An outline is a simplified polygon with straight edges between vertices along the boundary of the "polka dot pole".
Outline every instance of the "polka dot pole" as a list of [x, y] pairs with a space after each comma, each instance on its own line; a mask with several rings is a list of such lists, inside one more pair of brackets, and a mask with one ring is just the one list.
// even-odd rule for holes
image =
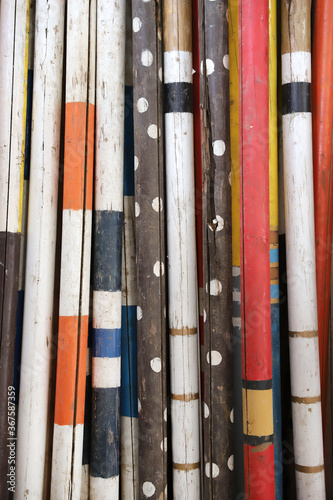
[[193, 143], [192, 82], [192, 24], [191, 1], [175, 2], [168, 0], [164, 2], [163, 18], [164, 22], [164, 67], [166, 170], [167, 218], [168, 275], [169, 295], [169, 326], [171, 389], [172, 458], [173, 466], [173, 494], [175, 499], [200, 499], [199, 410], [199, 371], [197, 317], [197, 273], [196, 250]]
[[325, 487], [320, 380], [316, 283], [314, 217], [312, 157], [312, 119], [310, 103], [311, 79], [311, 4], [309, 0], [300, 3], [295, 1], [287, 2], [283, 0], [282, 5], [282, 111], [286, 237], [289, 337], [292, 409], [297, 498], [308, 498], [325, 499]]
[[[161, 11], [160, 3], [151, 1], [133, 0], [132, 5], [133, 31], [133, 80], [134, 101], [133, 105], [134, 129], [135, 212], [137, 267], [137, 340], [139, 348], [138, 363], [139, 464], [139, 498], [167, 498], [167, 395], [166, 340], [165, 227], [163, 139], [162, 56], [162, 40]], [[147, 65], [144, 55], [149, 52], [151, 64]]]
[[61, 116], [63, 53], [65, 2], [52, 1], [46, 2], [36, 0], [36, 17], [32, 122], [28, 220], [27, 227], [27, 244], [21, 368], [20, 393], [19, 398], [16, 476], [16, 498], [42, 498], [48, 489], [48, 480], [44, 483], [44, 474], [49, 457], [48, 427], [52, 421], [49, 401], [52, 384], [51, 363], [52, 349], [55, 259], [56, 245], [59, 156]]
[[[233, 498], [233, 476], [234, 462], [232, 437], [233, 427], [231, 416], [233, 405], [232, 357], [232, 297], [231, 182], [229, 90], [228, 17], [228, 2], [224, 0], [204, 3], [204, 56], [201, 66], [204, 110], [206, 116], [203, 122], [210, 125], [203, 128], [203, 171], [204, 241], [206, 246], [204, 266], [204, 281], [206, 285], [204, 292], [204, 307], [206, 314], [204, 325], [204, 383], [205, 407], [203, 423], [204, 433], [203, 439], [204, 447], [204, 498]], [[217, 38], [221, 43], [216, 43]]]
[[249, 498], [275, 498], [274, 434], [273, 419], [272, 370], [270, 287], [269, 187], [269, 9], [268, 2], [260, 0], [254, 3], [240, 0], [239, 8], [240, 126], [240, 201], [241, 223], [241, 293], [243, 377], [243, 410], [245, 491]]
[[[22, 232], [25, 155], [27, 108], [27, 90], [30, 4], [27, 0], [21, 0], [16, 2], [4, 1], [1, 6], [0, 15], [0, 36], [1, 40], [0, 51], [0, 75], [1, 79], [0, 104], [1, 125], [0, 130], [0, 285], [0, 389], [1, 401], [15, 404], [14, 392], [9, 396], [8, 387], [12, 386], [14, 379], [14, 369], [16, 325], [17, 318], [20, 260]], [[6, 498], [8, 487], [7, 482], [8, 478], [7, 473], [9, 450], [8, 445], [13, 442], [7, 439], [11, 437], [8, 433], [8, 412], [0, 411], [0, 497]]]
[[232, 302], [233, 348], [233, 398], [234, 402], [233, 423], [234, 472], [234, 491], [235, 497], [244, 493], [244, 451], [243, 428], [242, 381], [241, 323], [241, 279], [240, 256], [240, 194], [239, 161], [240, 154], [239, 145], [239, 53], [238, 35], [239, 3], [229, 0], [228, 14], [229, 24], [229, 65], [230, 77], [229, 81], [230, 91], [230, 141], [231, 163], [232, 223]]
[[132, 28], [131, 3], [127, 1], [126, 20], [126, 55], [125, 78], [125, 128], [124, 151], [124, 212], [123, 235], [122, 270], [122, 314], [121, 367], [121, 399], [120, 406], [121, 422], [120, 446], [121, 466], [121, 496], [123, 500], [139, 498], [138, 467], [138, 399], [137, 388], [138, 384], [137, 377], [137, 295], [136, 272], [135, 228], [134, 197], [134, 138], [133, 119], [132, 36]]
[[70, 0], [67, 4], [67, 53], [78, 54], [74, 60], [67, 59], [66, 74], [65, 135], [62, 222], [62, 242], [60, 272], [60, 291], [57, 363], [51, 482], [51, 499], [72, 496], [79, 497], [81, 489], [85, 394], [88, 326], [89, 312], [89, 294], [91, 242], [94, 136], [94, 105], [92, 101], [89, 63], [94, 64], [93, 60], [89, 61], [89, 41], [90, 37], [89, 22], [90, 12], [89, 1], [82, 0], [78, 8], [77, 2]]
[[92, 379], [92, 416], [91, 439], [90, 484], [90, 498], [98, 500], [118, 498], [119, 492], [120, 398], [121, 342], [121, 267], [123, 206], [124, 113], [125, 29], [125, 2], [120, 3], [114, 0], [102, 0], [97, 2], [96, 126], [95, 171], [94, 244]]
[[333, 110], [333, 92], [331, 86], [326, 84], [333, 81], [333, 62], [327, 47], [333, 47], [333, 25], [331, 21], [333, 17], [333, 5], [331, 1], [319, 2], [315, 5], [314, 20], [313, 61], [313, 79], [312, 90], [313, 108], [312, 112], [313, 120], [313, 151], [314, 173], [314, 203], [316, 247], [317, 298], [318, 308], [318, 323], [322, 403], [324, 417], [327, 409], [326, 401], [327, 385], [329, 327], [331, 263], [332, 220], [333, 205], [332, 207], [333, 185], [331, 181], [332, 171], [332, 146]]

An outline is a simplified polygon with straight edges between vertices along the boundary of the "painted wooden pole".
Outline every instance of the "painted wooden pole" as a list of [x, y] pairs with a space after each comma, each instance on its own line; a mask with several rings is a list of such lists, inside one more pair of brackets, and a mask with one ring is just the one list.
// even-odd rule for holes
[[333, 62], [331, 52], [329, 48], [333, 46], [333, 2], [316, 2], [314, 10], [313, 67], [312, 99], [313, 129], [314, 202], [317, 288], [318, 323], [320, 365], [323, 420], [326, 412], [327, 375], [330, 297], [331, 256], [333, 196], [332, 165], [332, 148], [333, 92], [330, 84], [333, 78]]
[[233, 291], [232, 295], [233, 353], [233, 390], [234, 406], [233, 423], [234, 431], [233, 436], [234, 458], [234, 496], [244, 494], [244, 450], [243, 427], [242, 382], [242, 361], [241, 338], [241, 294], [240, 239], [240, 193], [239, 160], [240, 155], [239, 144], [239, 53], [238, 32], [239, 6], [238, 1], [229, 1], [228, 15], [229, 19], [229, 64], [230, 78], [229, 82], [230, 88], [230, 134], [232, 213], [232, 283]]
[[205, 125], [202, 132], [204, 148], [203, 163], [203, 172], [204, 240], [207, 247], [204, 268], [204, 280], [207, 284], [204, 294], [204, 307], [207, 312], [204, 328], [204, 363], [206, 367], [204, 385], [205, 400], [204, 417], [208, 422], [208, 435], [204, 432], [204, 497], [213, 499], [233, 498], [233, 474], [234, 462], [232, 436], [233, 403], [232, 354], [232, 280], [231, 197], [230, 124], [229, 99], [229, 54], [228, 31], [228, 2], [224, 0], [216, 2], [205, 2], [204, 7], [204, 36], [205, 40], [202, 67], [204, 111], [206, 115], [204, 121]]
[[10, 438], [16, 436], [16, 415], [15, 410], [16, 394], [10, 389], [14, 381], [14, 371], [16, 324], [18, 305], [19, 269], [22, 226], [26, 126], [29, 29], [30, 3], [25, 0], [14, 2], [3, 2], [0, 13], [1, 18], [0, 25], [0, 76], [2, 83], [0, 93], [1, 122], [0, 141], [0, 333], [0, 396], [4, 410], [0, 414], [0, 498], [7, 498], [9, 486], [7, 472], [9, 453], [17, 444]]
[[90, 498], [100, 500], [119, 497], [119, 442], [120, 420], [121, 298], [121, 260], [123, 209], [123, 165], [124, 143], [124, 78], [125, 56], [125, 2], [119, 3], [113, 0], [102, 0], [97, 3], [97, 29], [96, 106], [96, 143], [95, 208], [93, 308], [92, 399], [92, 424], [90, 478]]
[[325, 499], [325, 490], [320, 385], [315, 259], [314, 212], [312, 160], [312, 124], [310, 102], [311, 72], [311, 57], [310, 20], [311, 4], [309, 0], [301, 2], [283, 0], [282, 5], [282, 49], [283, 145], [284, 167], [286, 234], [289, 336], [294, 446], [297, 498], [308, 498]]
[[44, 487], [44, 467], [47, 453], [46, 444], [49, 407], [50, 369], [52, 338], [53, 296], [57, 210], [60, 129], [62, 82], [64, 2], [51, 1], [47, 4], [37, 0], [36, 5], [35, 58], [33, 102], [31, 158], [27, 239], [27, 250], [25, 284], [25, 302], [23, 324], [23, 332], [17, 451], [17, 473], [16, 498], [42, 498]]
[[121, 418], [120, 422], [121, 486], [121, 497], [125, 500], [135, 500], [139, 498], [138, 464], [138, 392], [137, 369], [137, 295], [136, 272], [135, 223], [134, 174], [134, 140], [133, 117], [133, 86], [132, 27], [131, 4], [127, 1], [126, 20], [126, 55], [125, 78], [125, 129], [124, 152], [124, 212], [122, 266], [122, 319], [121, 362], [121, 395], [120, 410]]
[[274, 435], [275, 490], [275, 496], [276, 500], [282, 500], [282, 476], [283, 472], [282, 455], [281, 403], [280, 355], [280, 332], [279, 309], [279, 262], [278, 211], [278, 155], [277, 120], [277, 9], [276, 0], [270, 0], [269, 5], [269, 204], [270, 236], [270, 280], [271, 302], [271, 325], [272, 347], [272, 378], [273, 400]]
[[62, 232], [61, 269], [56, 387], [52, 465], [51, 498], [67, 498], [70, 494], [74, 498], [80, 498], [81, 483], [86, 368], [89, 303], [92, 205], [92, 194], [94, 139], [94, 106], [88, 104], [89, 44], [89, 0], [82, 0], [79, 5], [70, 0], [67, 5], [67, 54], [76, 54], [74, 59], [67, 59], [66, 82], [65, 131]]
[[197, 320], [197, 295], [194, 179], [193, 148], [192, 79], [192, 30], [191, 1], [180, 2], [164, 1], [164, 72], [166, 164], [167, 222], [169, 285], [169, 304], [171, 393], [173, 484], [173, 494], [176, 499], [184, 498], [194, 500], [200, 497], [199, 411], [199, 370]]
[[162, 57], [161, 24], [161, 3], [136, 0], [132, 4], [133, 30], [133, 80], [134, 103], [133, 107], [134, 125], [135, 212], [137, 267], [137, 342], [140, 354], [138, 358], [139, 442], [139, 493], [141, 500], [151, 495], [165, 500], [167, 496], [167, 411], [166, 322], [165, 245], [165, 215], [163, 141]]
[[268, 2], [260, 0], [254, 3], [240, 1], [239, 19], [240, 109], [240, 173], [241, 233], [241, 265], [243, 351], [243, 406], [245, 481], [245, 491], [250, 499], [275, 498], [275, 480], [273, 430], [272, 363], [270, 295], [269, 192], [269, 62], [268, 54], [269, 42], [269, 13]]

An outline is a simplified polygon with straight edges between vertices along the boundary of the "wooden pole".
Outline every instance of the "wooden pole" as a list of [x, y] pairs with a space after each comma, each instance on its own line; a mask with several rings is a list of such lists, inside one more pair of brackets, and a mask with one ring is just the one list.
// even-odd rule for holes
[[118, 3], [114, 0], [99, 0], [97, 4], [97, 35], [96, 100], [96, 172], [95, 176], [94, 253], [93, 316], [92, 389], [92, 422], [90, 480], [90, 498], [100, 500], [119, 497], [119, 443], [120, 421], [121, 301], [121, 260], [123, 209], [123, 165], [124, 143], [124, 78], [125, 56], [125, 2]]
[[314, 202], [316, 251], [317, 294], [319, 347], [323, 417], [326, 411], [327, 375], [330, 298], [331, 289], [330, 285], [331, 267], [332, 215], [333, 208], [332, 203], [333, 192], [332, 169], [332, 147], [333, 93], [330, 83], [333, 77], [333, 63], [330, 48], [333, 44], [333, 6], [332, 2], [316, 2], [314, 10], [313, 67], [312, 99], [313, 129]]
[[278, 224], [278, 153], [277, 120], [277, 9], [276, 0], [270, 0], [269, 5], [269, 198], [270, 242], [270, 280], [271, 302], [271, 325], [272, 347], [272, 378], [273, 400], [274, 435], [275, 488], [275, 496], [276, 500], [282, 500], [282, 477], [283, 473], [282, 454], [281, 402], [280, 353], [280, 346], [279, 289], [279, 247]]
[[244, 494], [244, 450], [243, 427], [242, 382], [241, 318], [241, 288], [240, 245], [240, 193], [239, 160], [240, 155], [239, 142], [239, 54], [238, 31], [239, 7], [238, 2], [229, 0], [228, 16], [229, 20], [229, 54], [230, 76], [230, 134], [231, 168], [232, 212], [232, 282], [233, 292], [232, 296], [233, 302], [232, 306], [233, 342], [233, 384], [234, 412], [233, 416], [234, 424], [233, 444], [234, 448], [234, 496]]
[[166, 168], [167, 214], [167, 235], [169, 268], [169, 308], [171, 383], [172, 447], [173, 471], [173, 494], [176, 499], [184, 498], [194, 500], [200, 497], [199, 411], [199, 374], [197, 320], [197, 288], [195, 238], [195, 212], [193, 144], [192, 83], [192, 27], [191, 1], [164, 1], [164, 70], [165, 114]]
[[0, 299], [0, 395], [4, 410], [0, 413], [0, 496], [5, 499], [8, 493], [9, 484], [7, 473], [10, 445], [16, 447], [16, 442], [10, 438], [16, 436], [16, 415], [14, 410], [18, 395], [7, 389], [13, 385], [15, 368], [14, 362], [17, 312], [18, 308], [18, 297], [23, 205], [27, 95], [30, 3], [25, 0], [14, 2], [3, 2], [1, 8], [0, 35], [1, 39], [0, 58], [0, 73], [2, 84], [0, 94], [1, 121], [0, 144]]
[[36, 5], [35, 60], [34, 77], [31, 158], [27, 244], [27, 260], [25, 282], [25, 302], [23, 324], [23, 332], [17, 451], [17, 475], [16, 498], [42, 498], [44, 486], [44, 468], [47, 451], [46, 447], [49, 397], [52, 330], [54, 274], [57, 210], [62, 79], [64, 2], [51, 1], [47, 4], [37, 0]]
[[241, 232], [241, 267], [243, 350], [243, 409], [245, 472], [245, 491], [250, 498], [275, 498], [275, 488], [273, 425], [272, 364], [270, 294], [269, 193], [269, 60], [268, 56], [269, 40], [269, 13], [268, 2], [260, 0], [254, 3], [241, 0], [239, 13], [240, 115], [240, 168]]
[[282, 87], [283, 141], [287, 262], [288, 288], [288, 308], [292, 406], [297, 498], [325, 499], [325, 487], [319, 364], [315, 255], [312, 156], [312, 126], [310, 102], [311, 72], [311, 26], [310, 22], [311, 2], [307, 0], [300, 2], [283, 0], [282, 5]]
[[162, 43], [161, 6], [159, 2], [144, 2], [136, 0], [132, 4], [133, 32], [133, 83], [134, 101], [133, 105], [134, 127], [135, 211], [137, 270], [137, 341], [139, 348], [138, 363], [139, 437], [139, 493], [141, 500], [150, 495], [166, 500], [167, 496], [167, 403], [166, 298], [166, 287], [164, 267], [166, 263], [165, 250], [165, 210], [163, 146]]
[[[78, 4], [70, 0], [67, 5], [67, 38], [65, 129], [65, 141], [64, 164], [61, 269], [58, 342], [52, 465], [51, 498], [67, 497], [71, 494], [75, 498], [79, 498], [81, 489], [82, 457], [87, 350], [91, 240], [92, 200], [93, 163], [94, 141], [94, 106], [89, 104], [88, 98], [89, 54], [89, 0], [83, 0]], [[70, 58], [70, 54], [77, 55], [74, 59]]]
[[203, 362], [206, 366], [204, 386], [205, 398], [204, 417], [208, 422], [208, 433], [204, 433], [204, 497], [213, 499], [233, 498], [233, 476], [234, 462], [232, 437], [233, 403], [232, 358], [232, 291], [231, 188], [229, 82], [228, 1], [221, 0], [217, 2], [204, 2], [204, 58], [202, 66], [204, 115], [202, 135], [204, 144], [203, 171], [204, 240], [207, 247], [204, 268], [204, 281], [207, 285], [204, 294], [204, 308], [206, 312], [206, 319], [204, 323], [204, 353]]

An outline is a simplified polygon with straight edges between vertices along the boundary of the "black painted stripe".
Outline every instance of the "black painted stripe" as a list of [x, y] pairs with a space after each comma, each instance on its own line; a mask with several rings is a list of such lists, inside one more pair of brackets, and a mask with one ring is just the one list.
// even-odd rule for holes
[[92, 388], [92, 412], [91, 435], [91, 452], [90, 475], [94, 477], [104, 478], [105, 479], [119, 475], [119, 441], [120, 419], [120, 388]]
[[273, 435], [265, 436], [255, 436], [244, 434], [244, 443], [248, 445], [253, 447], [255, 446], [259, 446], [264, 444], [267, 443], [273, 444], [274, 440]]
[[242, 381], [242, 385], [244, 389], [253, 390], [268, 390], [272, 389], [272, 379], [255, 381], [257, 380], [249, 380], [243, 379]]
[[292, 113], [311, 112], [311, 102], [310, 97], [311, 87], [309, 82], [290, 82], [292, 83], [282, 84], [282, 111], [283, 115]]
[[185, 82], [178, 82], [176, 83], [169, 83], [164, 85], [165, 93], [165, 113], [180, 112], [186, 112], [193, 113], [193, 87], [191, 83]]
[[94, 276], [93, 285], [95, 291], [108, 291], [112, 292], [121, 290], [121, 268], [122, 246], [122, 231], [123, 213], [116, 211], [96, 211], [94, 220], [95, 224], [95, 230], [94, 235], [95, 239], [94, 246]]

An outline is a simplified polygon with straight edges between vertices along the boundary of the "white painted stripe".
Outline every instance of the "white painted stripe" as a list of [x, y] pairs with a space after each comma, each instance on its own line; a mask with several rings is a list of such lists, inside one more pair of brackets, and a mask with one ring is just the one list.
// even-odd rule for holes
[[323, 449], [322, 424], [321, 404], [317, 403], [309, 405], [300, 404], [296, 403], [292, 403], [293, 422], [298, 424], [293, 426], [294, 451], [295, 463], [304, 466], [316, 466], [324, 464]]
[[168, 52], [164, 52], [164, 83], [174, 83], [183, 82], [192, 83], [193, 78], [192, 73], [192, 53], [185, 51], [172, 51]]
[[121, 328], [121, 291], [113, 292], [93, 291], [93, 328], [113, 329], [117, 328]]
[[[194, 335], [183, 336], [177, 335], [175, 336], [169, 335], [170, 351], [172, 362], [171, 368], [174, 372], [171, 378], [171, 392], [178, 395], [185, 394], [194, 394], [199, 392], [199, 382], [198, 363], [194, 361], [198, 359], [198, 334]], [[178, 377], [179, 369], [182, 368], [182, 375]]]
[[[122, 305], [132, 306], [137, 304], [136, 258], [135, 239], [135, 228], [134, 223], [135, 219], [134, 208], [134, 196], [124, 196], [124, 215], [123, 238], [122, 277]], [[124, 268], [126, 263], [126, 269]]]
[[[314, 473], [308, 474], [295, 471], [296, 479], [296, 495], [298, 499], [305, 498], [319, 500], [326, 500], [325, 489], [325, 475], [324, 471], [318, 473]], [[306, 497], [303, 495], [306, 494]]]
[[74, 441], [73, 464], [72, 484], [71, 499], [73, 500], [81, 500], [82, 469], [83, 442], [84, 432], [84, 424], [79, 424], [74, 427]]
[[12, 98], [13, 70], [15, 15], [15, 3], [11, 0], [2, 0], [0, 14], [0, 35], [1, 39], [0, 50], [0, 79], [1, 83], [0, 88], [0, 164], [0, 231], [6, 231], [7, 225], [8, 185], [9, 179], [10, 148], [11, 132], [11, 110]]
[[200, 484], [200, 469], [196, 469], [185, 472], [186, 471], [174, 470], [173, 473], [173, 485], [174, 491], [177, 491], [177, 497], [173, 498], [196, 500], [200, 500], [200, 489], [198, 485]]
[[236, 302], [240, 303], [241, 301], [241, 293], [242, 292], [233, 290], [232, 294], [233, 298], [233, 301]]
[[114, 358], [108, 358], [92, 357], [92, 387], [97, 388], [115, 388], [120, 387], [121, 359], [120, 357]]
[[298, 397], [316, 397], [320, 395], [320, 381], [318, 376], [319, 370], [319, 355], [318, 338], [289, 337], [290, 363], [297, 367], [297, 371], [303, 375], [301, 377], [297, 376], [292, 378], [291, 383], [291, 394]]
[[106, 0], [98, 3], [97, 10], [97, 55], [98, 53], [96, 76], [96, 139], [95, 210], [123, 211], [123, 162], [124, 140], [124, 82], [125, 60], [125, 10], [126, 2], [115, 2]]
[[185, 463], [196, 463], [200, 461], [199, 444], [199, 400], [186, 402], [175, 400], [171, 400], [172, 428], [172, 458], [173, 462], [184, 464]]
[[28, 489], [30, 498], [42, 498], [44, 486], [44, 474], [46, 453], [47, 429], [50, 418], [48, 411], [49, 388], [51, 387], [50, 366], [52, 348], [54, 275], [57, 216], [59, 149], [62, 92], [62, 82], [64, 26], [64, 2], [45, 2], [38, 0], [36, 7], [36, 33], [34, 76], [31, 159], [28, 220], [24, 315], [21, 366], [21, 378], [18, 419], [16, 498], [24, 498]]
[[289, 330], [294, 331], [317, 330], [317, 312], [315, 250], [314, 217], [312, 160], [312, 129], [310, 113], [299, 113], [283, 116], [283, 144], [285, 187], [286, 248], [287, 258]]
[[25, 54], [28, 34], [27, 33], [27, 0], [16, 0], [15, 45], [13, 83], [12, 105], [11, 116], [11, 139], [10, 166], [7, 229], [11, 232], [18, 232], [20, 228], [19, 220], [21, 216], [20, 211], [21, 181], [21, 163], [24, 158], [24, 145], [26, 120], [24, 114], [24, 107], [26, 96], [27, 83], [26, 62]]
[[72, 453], [73, 431], [73, 427], [68, 425], [62, 425], [54, 424], [53, 441], [52, 466], [51, 483], [51, 500], [56, 500], [60, 498], [69, 498], [71, 489], [71, 473]]
[[235, 277], [240, 276], [240, 267], [237, 266], [233, 266], [232, 269], [232, 276]]
[[282, 84], [294, 82], [307, 82], [311, 83], [311, 53], [309, 52], [300, 51], [291, 53], [282, 54]]
[[236, 327], [241, 328], [241, 317], [232, 317], [232, 323], [233, 327]]
[[67, 54], [71, 54], [66, 63], [66, 102], [86, 102], [87, 96], [88, 57], [89, 29], [89, 0], [69, 0], [67, 8]]
[[118, 499], [119, 485], [119, 476], [114, 476], [110, 478], [97, 478], [90, 475], [90, 500], [105, 500]]
[[192, 328], [197, 326], [197, 274], [196, 251], [194, 183], [193, 148], [193, 115], [189, 113], [167, 113], [165, 117], [165, 133], [167, 138], [173, 138], [167, 143], [166, 156], [166, 190], [168, 194], [167, 207], [167, 228], [169, 263], [169, 319], [171, 328], [181, 328], [185, 326]]
[[81, 314], [84, 316], [89, 316], [90, 292], [90, 281], [91, 259], [91, 253], [92, 231], [92, 210], [85, 210], [84, 233], [83, 261], [82, 278], [82, 283], [81, 306]]
[[62, 233], [61, 268], [59, 316], [78, 316], [80, 303], [80, 286], [81, 268], [82, 248], [83, 226], [83, 214], [82, 210], [63, 210]]
[[121, 441], [121, 450], [120, 454], [121, 458], [121, 481], [122, 485], [121, 492], [121, 496], [122, 500], [126, 500], [139, 498], [138, 464], [138, 418], [134, 418], [122, 416], [120, 421]]
[[90, 54], [89, 59], [90, 63], [89, 68], [89, 95], [88, 99], [89, 103], [95, 105], [96, 95], [95, 96], [96, 73], [96, 0], [90, 0]]
[[90, 478], [89, 469], [89, 465], [87, 464], [82, 466], [82, 471], [81, 490], [80, 499], [78, 500], [89, 500], [89, 482]]

